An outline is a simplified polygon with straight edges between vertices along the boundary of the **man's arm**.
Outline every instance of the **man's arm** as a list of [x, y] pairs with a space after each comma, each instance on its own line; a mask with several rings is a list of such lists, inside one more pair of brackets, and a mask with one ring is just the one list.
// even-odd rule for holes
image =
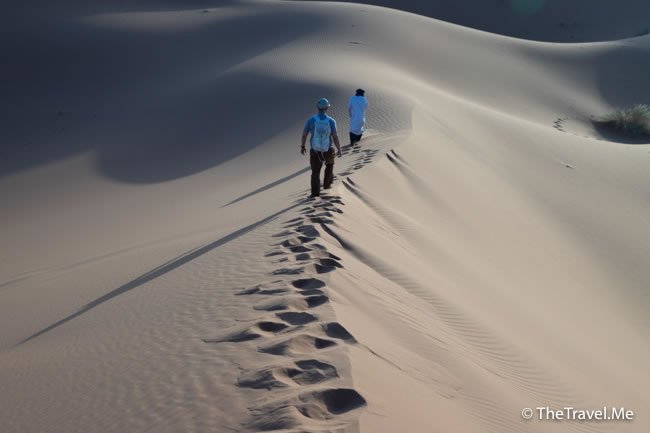
[[335, 145], [337, 149], [337, 156], [341, 157], [341, 149], [340, 142], [338, 136], [336, 132], [335, 132], [331, 134]]
[[301, 146], [300, 148], [301, 154], [305, 154], [306, 152], [306, 141], [308, 134], [308, 132], [303, 132], [301, 139]]
[[311, 118], [307, 120], [303, 129], [303, 133], [301, 139], [301, 143], [300, 150], [301, 154], [305, 154], [306, 152], [306, 140], [308, 136], [311, 129], [311, 125], [313, 120], [313, 118]]

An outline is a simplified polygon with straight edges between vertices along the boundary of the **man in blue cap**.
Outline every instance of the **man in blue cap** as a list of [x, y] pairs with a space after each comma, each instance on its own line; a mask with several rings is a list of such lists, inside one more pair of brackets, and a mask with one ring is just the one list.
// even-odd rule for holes
[[305, 125], [302, 136], [300, 149], [302, 154], [306, 154], [306, 140], [308, 135], [311, 134], [310, 143], [310, 163], [312, 172], [311, 177], [311, 197], [318, 197], [320, 194], [320, 172], [323, 164], [325, 164], [325, 170], [323, 182], [323, 188], [328, 190], [331, 186], [334, 178], [333, 171], [335, 154], [332, 142], [337, 147], [336, 156], [341, 157], [341, 149], [339, 139], [337, 133], [337, 125], [335, 120], [326, 114], [327, 109], [331, 106], [327, 99], [323, 98], [317, 102], [318, 113], [308, 119]]

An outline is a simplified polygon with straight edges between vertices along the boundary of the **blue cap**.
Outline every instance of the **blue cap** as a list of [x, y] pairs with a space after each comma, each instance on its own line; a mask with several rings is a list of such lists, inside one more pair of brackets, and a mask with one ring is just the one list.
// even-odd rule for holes
[[330, 105], [329, 101], [325, 98], [321, 98], [318, 102], [317, 105], [319, 109], [325, 109], [330, 107]]

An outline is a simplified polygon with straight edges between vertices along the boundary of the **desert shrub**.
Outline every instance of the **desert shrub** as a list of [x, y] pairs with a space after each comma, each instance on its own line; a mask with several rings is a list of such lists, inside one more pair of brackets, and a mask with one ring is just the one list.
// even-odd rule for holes
[[596, 119], [597, 122], [603, 124], [610, 125], [626, 133], [633, 135], [650, 135], [650, 106], [643, 104], [639, 104], [627, 109], [616, 109]]

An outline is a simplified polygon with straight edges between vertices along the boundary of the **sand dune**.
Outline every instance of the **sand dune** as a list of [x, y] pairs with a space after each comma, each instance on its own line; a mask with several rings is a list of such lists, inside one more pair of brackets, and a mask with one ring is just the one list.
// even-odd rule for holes
[[553, 42], [586, 42], [605, 41], [633, 37], [648, 33], [648, 22], [643, 12], [646, 6], [642, 0], [627, 0], [624, 5], [616, 5], [606, 0], [465, 0], [460, 2], [452, 0], [424, 1], [372, 0], [361, 2], [350, 2], [346, 0], [335, 0], [351, 3], [362, 3], [400, 10], [490, 32], [525, 39]]
[[[630, 37], [643, 32], [649, 7], [638, 0], [623, 7], [602, 1], [369, 2], [257, 1], [186, 2], [157, 0], [132, 2], [70, 2], [9, 8], [2, 21], [13, 36], [3, 39], [5, 103], [1, 110], [0, 214], [0, 423], [2, 432], [227, 432], [279, 431], [384, 432], [647, 432], [649, 425], [643, 412], [650, 404], [648, 317], [650, 265], [650, 149], [646, 140], [631, 140], [593, 126], [592, 116], [649, 99], [650, 36]], [[368, 90], [368, 128], [360, 147], [346, 148], [337, 163], [335, 188], [321, 200], [307, 200], [308, 165], [298, 151], [300, 132], [318, 97], [327, 96], [344, 138], [347, 134], [346, 100], [359, 85]], [[636, 420], [623, 422], [524, 421], [521, 408], [539, 406], [597, 409], [608, 405], [635, 410]]]

